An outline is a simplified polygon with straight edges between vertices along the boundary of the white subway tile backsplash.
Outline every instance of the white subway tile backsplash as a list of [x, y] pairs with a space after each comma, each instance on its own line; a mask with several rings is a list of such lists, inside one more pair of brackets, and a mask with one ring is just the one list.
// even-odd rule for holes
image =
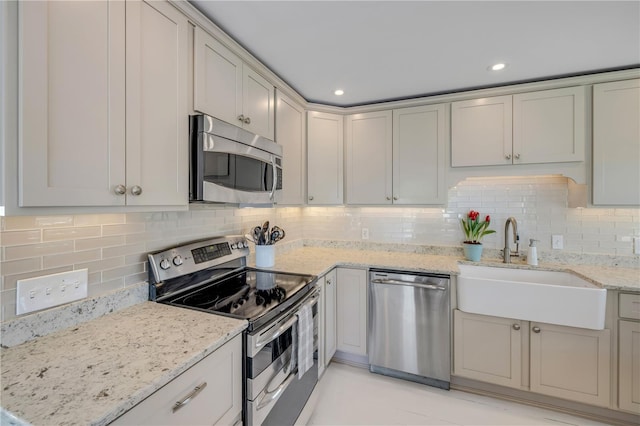
[[89, 226], [87, 227], [79, 227], [61, 228], [47, 229], [43, 230], [43, 241], [75, 240], [76, 239], [96, 237], [101, 236], [101, 226]]
[[74, 251], [74, 242], [70, 240], [65, 241], [61, 241], [45, 243], [22, 245], [20, 246], [9, 246], [4, 248], [4, 260], [12, 260], [42, 256], [53, 254], [68, 253]]
[[40, 229], [33, 229], [35, 230], [12, 231], [6, 231], [0, 233], [0, 243], [5, 247], [11, 246], [37, 243], [41, 241], [41, 234], [42, 234]]

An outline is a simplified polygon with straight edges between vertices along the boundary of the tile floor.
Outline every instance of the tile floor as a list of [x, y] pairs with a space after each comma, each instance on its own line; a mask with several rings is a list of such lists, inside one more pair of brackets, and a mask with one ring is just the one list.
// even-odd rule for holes
[[511, 402], [454, 390], [448, 391], [374, 374], [365, 369], [332, 362], [318, 385], [318, 399], [316, 407], [308, 422], [308, 426], [325, 425], [489, 425], [530, 426], [547, 425], [564, 426], [569, 425], [592, 426], [605, 424], [570, 415]]

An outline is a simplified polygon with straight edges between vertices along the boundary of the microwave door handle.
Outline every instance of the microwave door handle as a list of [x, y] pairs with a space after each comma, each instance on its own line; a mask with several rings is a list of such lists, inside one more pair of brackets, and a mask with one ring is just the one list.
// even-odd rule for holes
[[275, 157], [272, 161], [272, 170], [273, 174], [272, 187], [269, 197], [272, 201], [275, 201], [274, 198], [277, 185], [277, 167]]

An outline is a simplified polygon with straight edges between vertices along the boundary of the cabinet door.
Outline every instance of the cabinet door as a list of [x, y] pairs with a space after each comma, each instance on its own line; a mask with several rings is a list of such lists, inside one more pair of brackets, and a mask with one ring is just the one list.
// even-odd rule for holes
[[29, 1], [19, 3], [20, 77], [19, 206], [93, 206], [124, 205], [125, 197], [114, 192], [114, 187], [125, 184], [125, 11], [124, 2]]
[[303, 108], [284, 95], [278, 92], [276, 96], [276, 142], [283, 147], [283, 188], [278, 204], [293, 205], [303, 205], [305, 197], [306, 154], [305, 133], [305, 116]]
[[628, 321], [619, 321], [619, 373], [618, 384], [619, 386], [618, 405], [620, 409], [632, 412], [636, 414], [640, 414], [640, 323]]
[[640, 79], [629, 80], [593, 85], [593, 205], [640, 205], [640, 168], [637, 163], [640, 156]]
[[265, 137], [274, 141], [275, 95], [275, 88], [268, 81], [244, 64], [243, 73], [243, 102], [244, 128], [254, 133]]
[[194, 37], [194, 110], [210, 115], [232, 124], [242, 126], [238, 118], [242, 113], [243, 62], [238, 57], [202, 29], [196, 26]]
[[337, 349], [341, 351], [357, 355], [367, 356], [367, 270], [339, 268], [337, 270]]
[[455, 309], [454, 314], [454, 374], [460, 376], [509, 387], [520, 388], [522, 384], [522, 334], [527, 323], [523, 321], [482, 315], [470, 314]]
[[[188, 19], [167, 2], [155, 1], [126, 1], [127, 24], [127, 70], [126, 74], [127, 90], [126, 98], [127, 118], [126, 132], [127, 194], [127, 205], [188, 205], [188, 116], [187, 95]], [[141, 193], [136, 196], [136, 187], [140, 187]]]
[[[239, 335], [193, 366], [114, 421], [111, 425], [211, 425], [216, 424], [231, 425], [241, 418], [243, 401], [242, 396], [242, 364], [243, 360], [241, 335]], [[173, 409], [177, 401], [186, 401], [188, 396], [192, 397], [181, 409]], [[196, 387], [202, 390], [197, 391]]]
[[418, 107], [393, 110], [393, 204], [442, 204], [446, 202], [445, 171], [446, 167], [445, 158], [446, 131], [445, 126], [445, 105], [431, 105]]
[[521, 164], [584, 161], [585, 145], [585, 87], [572, 87], [566, 88], [519, 94], [513, 96], [513, 164]]
[[392, 204], [392, 111], [377, 112], [351, 115], [346, 118], [346, 200], [347, 204]]
[[334, 269], [325, 276], [325, 354], [324, 359], [327, 366], [330, 362], [337, 349], [337, 314], [336, 310], [337, 304], [337, 291], [336, 270]]
[[452, 167], [469, 166], [499, 165], [512, 164], [512, 96], [503, 96], [455, 102], [451, 104], [452, 115], [451, 142]]
[[308, 112], [307, 121], [307, 152], [308, 158], [307, 165], [308, 205], [338, 205], [343, 203], [343, 117], [339, 115], [316, 112]]
[[553, 396], [601, 406], [609, 407], [610, 387], [610, 330], [593, 330], [537, 323], [531, 323], [530, 353], [531, 391]]

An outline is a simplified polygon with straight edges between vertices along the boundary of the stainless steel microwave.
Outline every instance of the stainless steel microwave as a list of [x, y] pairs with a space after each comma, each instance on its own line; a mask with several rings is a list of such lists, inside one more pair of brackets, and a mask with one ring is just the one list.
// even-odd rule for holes
[[190, 123], [190, 202], [206, 202], [229, 203], [244, 205], [271, 205], [276, 202], [282, 187], [282, 147], [269, 139], [254, 134], [248, 131], [207, 115], [191, 115]]

